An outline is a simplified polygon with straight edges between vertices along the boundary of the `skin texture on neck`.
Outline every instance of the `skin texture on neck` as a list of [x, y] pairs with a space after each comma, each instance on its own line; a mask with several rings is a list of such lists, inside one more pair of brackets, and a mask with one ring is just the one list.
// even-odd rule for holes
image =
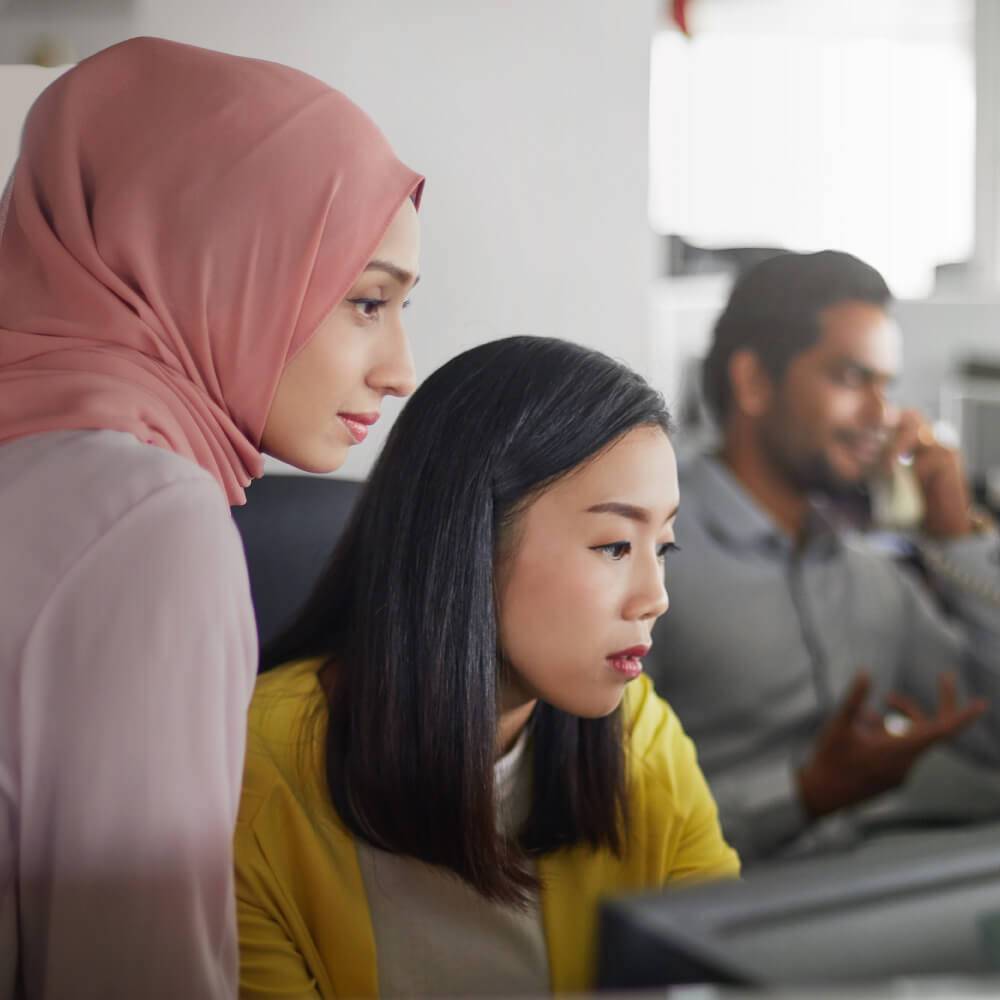
[[798, 544], [801, 540], [809, 508], [808, 494], [797, 487], [775, 468], [760, 445], [759, 438], [744, 418], [734, 414], [729, 420], [725, 437], [719, 454], [728, 469], [750, 495], [775, 521], [784, 532]]
[[501, 711], [501, 715], [498, 725], [496, 753], [497, 760], [510, 751], [534, 710], [538, 699], [525, 700], [510, 707], [503, 705]]

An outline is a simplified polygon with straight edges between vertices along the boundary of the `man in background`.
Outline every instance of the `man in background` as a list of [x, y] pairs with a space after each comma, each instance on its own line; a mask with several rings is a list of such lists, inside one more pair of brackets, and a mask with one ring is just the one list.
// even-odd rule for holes
[[[681, 551], [670, 557], [666, 575], [671, 607], [657, 625], [646, 668], [691, 735], [720, 809], [724, 832], [747, 864], [770, 856], [846, 846], [880, 824], [952, 820], [969, 811], [955, 784], [907, 796], [897, 791], [946, 745], [980, 766], [1000, 763], [1000, 572], [996, 531], [973, 509], [959, 454], [934, 440], [930, 427], [911, 411], [902, 420], [887, 396], [901, 363], [901, 334], [889, 314], [890, 293], [879, 272], [848, 254], [827, 251], [815, 254], [781, 254], [756, 265], [738, 281], [718, 322], [703, 372], [703, 393], [722, 433], [719, 449], [683, 463], [677, 538]], [[936, 597], [904, 567], [836, 523], [833, 501], [897, 465], [901, 455], [909, 460], [923, 512], [916, 541]], [[1000, 770], [990, 806], [1000, 814]], [[991, 782], [993, 773], [973, 766], [967, 774]]]

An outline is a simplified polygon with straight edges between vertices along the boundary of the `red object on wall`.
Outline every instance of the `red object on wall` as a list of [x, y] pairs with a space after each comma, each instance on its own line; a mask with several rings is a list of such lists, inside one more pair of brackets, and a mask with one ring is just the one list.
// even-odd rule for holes
[[688, 7], [689, 0], [671, 0], [671, 17], [673, 21], [679, 29], [686, 37], [690, 38], [691, 34], [687, 23]]

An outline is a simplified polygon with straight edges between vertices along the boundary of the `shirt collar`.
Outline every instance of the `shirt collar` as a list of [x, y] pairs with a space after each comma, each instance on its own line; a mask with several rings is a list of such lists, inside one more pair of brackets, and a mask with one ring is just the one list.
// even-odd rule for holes
[[[681, 470], [681, 499], [684, 506], [685, 488], [691, 492], [699, 516], [714, 535], [737, 547], [751, 547], [762, 543], [788, 550], [793, 546], [790, 537], [745, 489], [719, 457], [709, 453], [699, 453], [683, 462]], [[827, 551], [842, 544], [839, 533], [829, 515], [815, 501], [810, 508], [807, 533], [810, 540], [807, 548]]]

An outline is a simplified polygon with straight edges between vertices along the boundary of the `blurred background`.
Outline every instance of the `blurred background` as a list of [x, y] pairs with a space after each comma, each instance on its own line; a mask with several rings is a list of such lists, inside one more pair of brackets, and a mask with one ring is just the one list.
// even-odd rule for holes
[[[292, 64], [346, 92], [376, 119], [404, 160], [429, 177], [423, 208], [423, 275], [408, 320], [418, 372], [422, 377], [457, 351], [484, 340], [520, 332], [562, 336], [602, 349], [641, 369], [672, 401], [686, 435], [704, 431], [695, 375], [715, 317], [739, 268], [781, 248], [804, 251], [832, 247], [856, 253], [881, 270], [895, 292], [908, 347], [899, 398], [953, 424], [979, 483], [1000, 477], [1000, 4], [992, 0], [641, 0], [583, 4], [575, 0], [507, 0], [502, 4], [467, 4], [454, 0], [253, 0], [0, 0], [0, 62], [64, 65], [125, 37], [149, 34]], [[340, 476], [363, 478], [378, 448], [355, 449]], [[372, 437], [379, 444], [390, 422], [381, 421]]]

